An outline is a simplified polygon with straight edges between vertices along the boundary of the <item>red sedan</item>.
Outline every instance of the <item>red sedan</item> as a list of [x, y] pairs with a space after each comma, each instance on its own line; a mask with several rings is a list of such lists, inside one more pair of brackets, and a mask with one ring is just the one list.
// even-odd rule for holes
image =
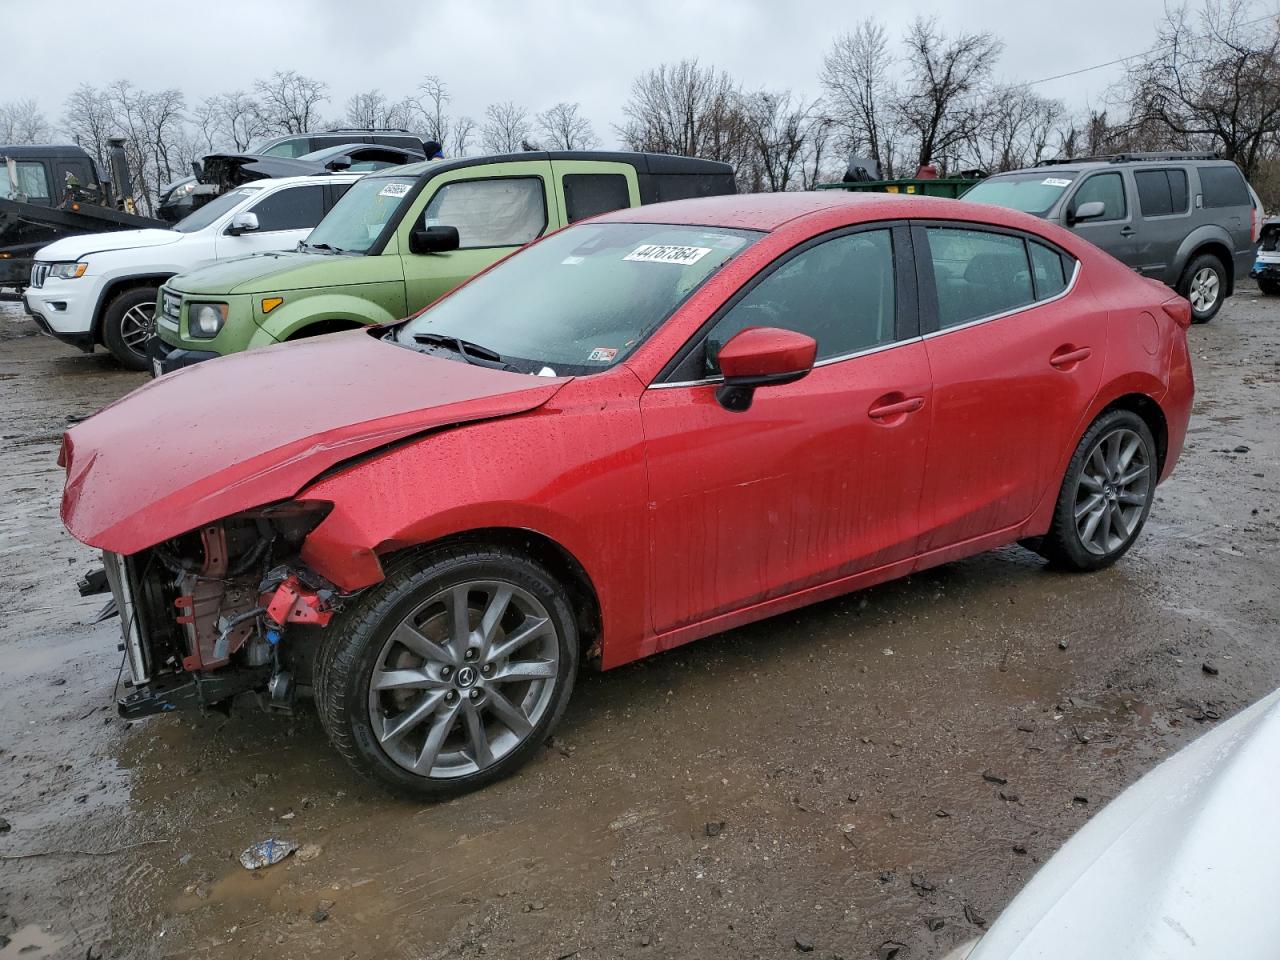
[[1098, 570], [1130, 548], [1183, 445], [1194, 390], [1186, 340], [1189, 304], [1055, 225], [1011, 211], [955, 201], [862, 194], [821, 193], [717, 197], [620, 211], [543, 238], [403, 323], [237, 355], [180, 371], [145, 386], [66, 434], [63, 518], [72, 535], [103, 550], [136, 690], [119, 705], [128, 716], [217, 703], [251, 689], [287, 710], [297, 684], [310, 684], [332, 743], [358, 770], [418, 796], [445, 797], [495, 780], [527, 761], [562, 715], [582, 659], [605, 669], [770, 615], [1018, 540], [1067, 570]]

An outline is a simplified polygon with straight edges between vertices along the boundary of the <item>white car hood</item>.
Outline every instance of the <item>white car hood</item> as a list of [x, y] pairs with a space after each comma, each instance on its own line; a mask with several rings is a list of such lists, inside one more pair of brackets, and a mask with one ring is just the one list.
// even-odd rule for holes
[[970, 955], [969, 960], [1076, 960], [1083, 958], [1139, 960], [1275, 960], [1280, 954], [1280, 911], [1276, 907], [1276, 892], [1280, 887], [1280, 694], [1279, 690], [1180, 751], [1118, 797], [1062, 847], [1015, 898]]
[[58, 240], [40, 249], [34, 259], [47, 262], [74, 261], [94, 253], [167, 245], [175, 242], [186, 235], [176, 231], [164, 229], [141, 229], [80, 235]]

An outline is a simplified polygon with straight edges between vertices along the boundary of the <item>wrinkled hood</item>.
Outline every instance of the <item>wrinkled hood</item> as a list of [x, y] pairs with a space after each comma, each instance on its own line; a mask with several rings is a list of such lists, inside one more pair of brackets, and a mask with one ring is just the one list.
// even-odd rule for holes
[[265, 253], [222, 261], [182, 275], [169, 282], [170, 289], [189, 294], [222, 295], [233, 293], [271, 293], [325, 286], [340, 286], [349, 270], [353, 283], [368, 279], [361, 268], [362, 257], [289, 251]]
[[326, 469], [346, 459], [430, 429], [529, 411], [548, 401], [567, 380], [533, 377], [434, 357], [383, 342], [364, 329], [246, 352], [188, 367], [145, 385], [65, 433], [60, 460], [67, 472], [61, 511], [63, 522], [75, 538], [96, 547], [128, 555], [227, 515], [290, 497]]
[[1275, 960], [1280, 939], [1280, 912], [1275, 909], [1275, 893], [1280, 884], [1280, 818], [1276, 814], [1280, 785], [1280, 692], [1276, 692], [1174, 755], [1111, 803], [1050, 859], [1006, 909], [968, 960], [1071, 960], [1113, 958], [1129, 960]]
[[35, 258], [42, 261], [74, 261], [95, 253], [140, 248], [162, 246], [176, 242], [184, 235], [176, 231], [161, 229], [137, 229], [95, 234], [78, 235], [59, 240], [40, 249]]
[[323, 163], [289, 158], [265, 156], [252, 154], [213, 154], [204, 156], [196, 178], [202, 183], [216, 186], [221, 193], [253, 180], [324, 174], [330, 172]]

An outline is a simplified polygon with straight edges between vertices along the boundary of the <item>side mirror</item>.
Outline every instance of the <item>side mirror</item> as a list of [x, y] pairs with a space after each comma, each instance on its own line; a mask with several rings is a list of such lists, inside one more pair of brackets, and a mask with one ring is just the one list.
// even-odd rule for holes
[[1104, 215], [1106, 211], [1105, 204], [1101, 201], [1096, 200], [1083, 203], [1068, 214], [1069, 225], [1098, 218]]
[[749, 409], [756, 388], [790, 383], [805, 377], [812, 369], [816, 356], [817, 342], [811, 337], [794, 331], [769, 327], [753, 327], [742, 330], [720, 348], [718, 359], [724, 383], [717, 389], [717, 400], [727, 411], [740, 412]]
[[457, 250], [461, 244], [457, 227], [437, 225], [425, 228], [417, 228], [410, 233], [409, 242], [410, 252], [414, 254], [429, 254], [442, 253]]
[[347, 155], [342, 155], [331, 160], [324, 165], [326, 169], [333, 172], [340, 172], [349, 169], [352, 165], [352, 158]]
[[242, 212], [234, 215], [226, 231], [228, 235], [237, 236], [259, 230], [259, 223], [257, 215], [252, 212]]

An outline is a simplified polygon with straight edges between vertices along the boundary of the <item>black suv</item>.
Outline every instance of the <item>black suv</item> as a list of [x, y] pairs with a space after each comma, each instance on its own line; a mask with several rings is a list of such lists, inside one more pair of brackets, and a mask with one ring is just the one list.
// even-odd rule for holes
[[[405, 148], [417, 152], [424, 152], [426, 148], [424, 140], [402, 128], [334, 128], [320, 132], [281, 135], [253, 141], [243, 153], [266, 157], [294, 159], [321, 149], [342, 145], [363, 143]], [[179, 221], [213, 196], [198, 190], [198, 182], [195, 176], [172, 182], [162, 188], [157, 215], [171, 223]]]

